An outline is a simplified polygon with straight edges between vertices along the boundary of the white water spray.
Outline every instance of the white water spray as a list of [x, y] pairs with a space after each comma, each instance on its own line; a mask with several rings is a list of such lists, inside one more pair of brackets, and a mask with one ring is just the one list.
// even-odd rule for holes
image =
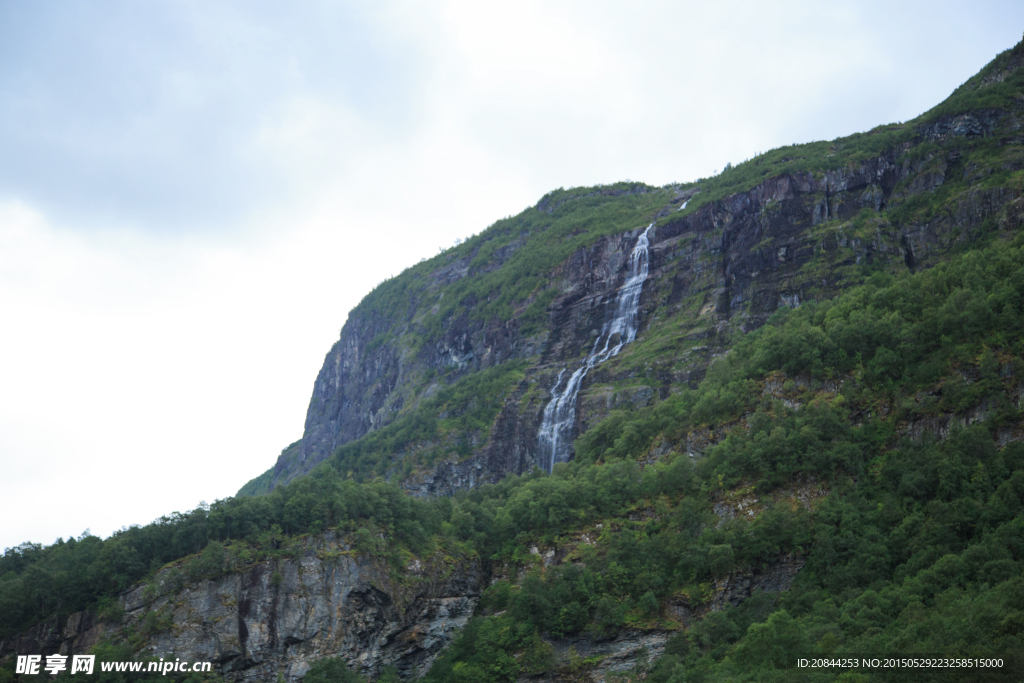
[[628, 276], [616, 296], [613, 314], [610, 320], [606, 320], [590, 354], [586, 357], [579, 368], [573, 372], [563, 388], [561, 383], [567, 369], [560, 371], [551, 392], [553, 397], [544, 410], [542, 423], [538, 433], [538, 441], [541, 460], [550, 474], [555, 463], [568, 461], [571, 442], [571, 432], [575, 422], [577, 395], [583, 379], [592, 367], [618, 354], [622, 347], [635, 339], [639, 320], [638, 305], [643, 284], [649, 272], [648, 235], [653, 223], [640, 235], [630, 257]]

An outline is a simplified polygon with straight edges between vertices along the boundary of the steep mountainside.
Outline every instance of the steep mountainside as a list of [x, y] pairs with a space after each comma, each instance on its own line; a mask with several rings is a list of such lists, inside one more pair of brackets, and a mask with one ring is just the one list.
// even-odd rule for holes
[[546, 410], [586, 359], [614, 317], [617, 299], [629, 275], [630, 256], [644, 234], [648, 272], [640, 284], [636, 341], [585, 374], [562, 418], [570, 418], [559, 459], [571, 457], [571, 441], [616, 407], [649, 405], [701, 380], [709, 363], [780, 308], [828, 299], [879, 270], [895, 273], [930, 267], [958, 249], [1015, 229], [1020, 219], [1020, 186], [1012, 179], [1023, 166], [1020, 55], [1008, 51], [953, 94], [945, 103], [918, 119], [837, 140], [775, 150], [699, 182], [658, 188], [630, 183], [553, 192], [518, 216], [504, 219], [464, 243], [383, 283], [352, 311], [315, 382], [302, 440], [286, 448], [273, 469], [243, 487], [241, 494], [263, 493], [327, 460], [353, 475], [396, 477], [418, 494], [446, 493], [550, 464], [541, 433]]
[[[214, 673], [178, 676], [185, 681], [420, 681], [426, 683], [825, 681], [1021, 681], [1024, 670], [1024, 42], [999, 56], [941, 105], [918, 119], [837, 140], [775, 150], [696, 183], [657, 188], [632, 183], [551, 193], [535, 206], [381, 285], [351, 313], [315, 384], [303, 437], [237, 496], [100, 539], [90, 536], [10, 549], [0, 559], [0, 683], [30, 679], [16, 672], [16, 655], [93, 652], [101, 660], [206, 660]], [[862, 663], [890, 657], [942, 657], [941, 668], [889, 668]], [[108, 671], [95, 677], [103, 683], [157, 679]], [[799, 658], [831, 664], [801, 668]]]

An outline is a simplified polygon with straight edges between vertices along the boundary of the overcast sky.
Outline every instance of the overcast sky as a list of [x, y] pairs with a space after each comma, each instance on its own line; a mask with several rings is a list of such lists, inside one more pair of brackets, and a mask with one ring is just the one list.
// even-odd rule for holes
[[914, 117], [936, 104], [999, 52], [1015, 45], [1024, 29], [1024, 4], [1017, 2], [704, 2], [700, 3], [484, 2], [69, 2], [0, 0], [0, 547], [113, 530], [227, 496], [271, 465], [282, 448], [299, 437], [315, 375], [349, 311], [378, 281], [535, 202], [550, 189], [633, 179], [657, 185], [695, 179], [779, 145], [835, 137]]

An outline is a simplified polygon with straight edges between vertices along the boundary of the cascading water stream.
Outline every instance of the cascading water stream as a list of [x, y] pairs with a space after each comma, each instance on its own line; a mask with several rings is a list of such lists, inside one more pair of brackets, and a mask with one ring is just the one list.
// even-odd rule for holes
[[[649, 268], [648, 248], [649, 244], [648, 235], [653, 223], [640, 235], [631, 255], [628, 274], [616, 297], [613, 314], [610, 320], [606, 320], [590, 353], [579, 368], [574, 371], [562, 388], [562, 381], [567, 369], [561, 370], [552, 389], [552, 399], [545, 408], [542, 423], [538, 433], [538, 440], [541, 459], [550, 474], [555, 463], [567, 461], [572, 429], [575, 423], [577, 394], [585, 376], [592, 367], [618, 354], [622, 347], [635, 339], [639, 320], [638, 305], [643, 284], [647, 277]], [[617, 342], [611, 344], [617, 334]]]

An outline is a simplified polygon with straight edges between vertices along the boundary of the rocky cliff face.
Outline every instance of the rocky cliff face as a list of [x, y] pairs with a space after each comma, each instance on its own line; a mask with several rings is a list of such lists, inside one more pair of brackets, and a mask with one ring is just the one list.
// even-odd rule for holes
[[[439, 557], [411, 561], [396, 581], [395, 574], [366, 557], [354, 553], [332, 531], [310, 539], [294, 557], [265, 561], [209, 579], [186, 583], [175, 566], [162, 570], [147, 584], [137, 585], [118, 599], [125, 616], [117, 623], [103, 620], [92, 611], [51, 618], [19, 636], [0, 643], [0, 659], [13, 654], [83, 654], [102, 641], [131, 643], [136, 649], [136, 657], [213, 663], [213, 670], [229, 681], [301, 680], [315, 659], [340, 656], [373, 681], [385, 667], [395, 667], [403, 679], [422, 675], [471, 618], [487, 579], [473, 560], [453, 565]], [[556, 665], [561, 671], [524, 680], [561, 681], [565, 670], [576, 666], [592, 681], [599, 683], [660, 656], [673, 630], [627, 630], [605, 639], [582, 634], [562, 639], [548, 637]], [[709, 612], [740, 604], [758, 589], [774, 595], [788, 589], [804, 561], [784, 555], [775, 564], [720, 576], [706, 605], [693, 606], [686, 599], [670, 600], [664, 613], [686, 627]], [[545, 558], [545, 565], [562, 564], [569, 546], [533, 552]], [[575, 541], [589, 544], [586, 535]]]
[[[501, 390], [502, 407], [466, 452], [439, 442], [430, 446], [445, 452], [425, 466], [401, 467], [407, 449], [392, 453], [393, 466], [377, 473], [400, 478], [409, 490], [424, 495], [450, 492], [538, 465], [537, 429], [559, 372], [578, 363], [591, 347], [626, 276], [628, 259], [641, 230], [650, 222], [650, 271], [641, 291], [639, 335], [631, 348], [588, 373], [580, 392], [573, 435], [583, 433], [612, 410], [639, 407], [699, 381], [714, 358], [726, 352], [737, 335], [758, 328], [776, 309], [828, 298], [875, 270], [923, 269], [981, 235], [1015, 230], [1024, 216], [1019, 187], [999, 180], [1024, 167], [1021, 98], [1005, 97], [1001, 107], [993, 93], [1013, 82], [1024, 61], [1024, 52], [1016, 48], [997, 59], [938, 108], [915, 122], [803, 147], [762, 166], [760, 182], [743, 181], [741, 191], [721, 191], [712, 179], [689, 185], [655, 188], [635, 183], [551, 193], [520, 216], [504, 220], [462, 246], [415, 267], [381, 286], [351, 313], [314, 384], [302, 440], [285, 451], [258, 488], [264, 491], [307, 471], [347, 445], [406, 416], [439, 387], [510, 360], [527, 361], [524, 380]], [[502, 308], [493, 306], [503, 293], [485, 280], [506, 269], [519, 273], [536, 288]], [[524, 254], [555, 251], [554, 234], [561, 243], [579, 245], [539, 273], [523, 267]], [[618, 208], [596, 216], [595, 200]], [[620, 226], [614, 231], [593, 226], [602, 220]]]
[[352, 317], [345, 326], [341, 339], [332, 347], [316, 379], [307, 414], [301, 447], [300, 461], [312, 460], [319, 462], [338, 445], [358, 438], [377, 426], [387, 421], [387, 413], [401, 407], [389, 401], [402, 373], [402, 358], [392, 345], [382, 345], [372, 349], [373, 340], [386, 330], [387, 321]]
[[140, 585], [119, 597], [125, 616], [121, 623], [104, 623], [95, 613], [81, 612], [65, 618], [53, 617], [22, 636], [0, 643], [0, 658], [8, 654], [84, 653], [103, 639], [132, 642], [140, 656], [212, 662], [215, 670], [231, 681], [274, 681], [281, 672], [287, 680], [300, 680], [315, 659], [340, 655], [373, 678], [386, 666], [396, 666], [403, 678], [422, 674], [470, 618], [477, 602], [483, 577], [476, 562], [453, 563], [439, 557], [413, 560], [402, 572], [395, 572], [365, 556], [357, 554], [331, 531], [310, 539], [291, 557], [268, 560], [209, 579], [185, 584], [177, 567], [161, 570], [149, 584]]
[[[1014, 230], [1024, 215], [1020, 194], [1002, 187], [985, 187], [983, 171], [965, 161], [965, 143], [995, 137], [1008, 145], [1021, 136], [1021, 117], [1001, 110], [982, 110], [920, 124], [915, 138], [858, 163], [823, 172], [792, 173], [767, 179], [749, 190], [681, 213], [677, 207], [701, 191], [645, 190], [664, 194], [650, 234], [650, 272], [641, 292], [639, 339], [620, 356], [591, 370], [581, 390], [574, 434], [582, 433], [614, 409], [639, 407], [700, 380], [712, 360], [726, 351], [737, 334], [758, 328], [776, 309], [834, 296], [841, 288], [861, 280], [864, 269], [915, 269], [930, 266], [952, 250], [989, 230]], [[274, 485], [309, 470], [339, 447], [387, 424], [426, 395], [417, 385], [427, 373], [445, 372], [448, 382], [511, 359], [529, 359], [525, 379], [510, 390], [486, 437], [467, 455], [453, 451], [425, 470], [389, 472], [417, 495], [446, 494], [538, 466], [537, 428], [559, 371], [579, 363], [591, 346], [624, 279], [629, 255], [644, 225], [640, 221], [634, 230], [600, 238], [580, 249], [548, 273], [546, 286], [554, 292], [542, 329], [521, 333], [523, 305], [507, 320], [474, 318], [471, 298], [465, 311], [449, 316], [439, 333], [413, 347], [406, 341], [451, 284], [498, 269], [522, 247], [525, 237], [514, 240], [494, 253], [483, 267], [477, 264], [480, 248], [429, 271], [427, 294], [409, 299], [398, 323], [380, 311], [356, 309], [349, 318], [315, 382], [302, 441], [282, 455], [274, 471]], [[951, 182], [965, 180], [974, 186], [956, 196], [952, 210], [927, 218], [894, 219], [887, 211], [929, 196]], [[543, 201], [530, 211], [550, 212], [556, 208]], [[1015, 170], [1024, 161], [1006, 160]], [[407, 336], [394, 333], [396, 323]]]

